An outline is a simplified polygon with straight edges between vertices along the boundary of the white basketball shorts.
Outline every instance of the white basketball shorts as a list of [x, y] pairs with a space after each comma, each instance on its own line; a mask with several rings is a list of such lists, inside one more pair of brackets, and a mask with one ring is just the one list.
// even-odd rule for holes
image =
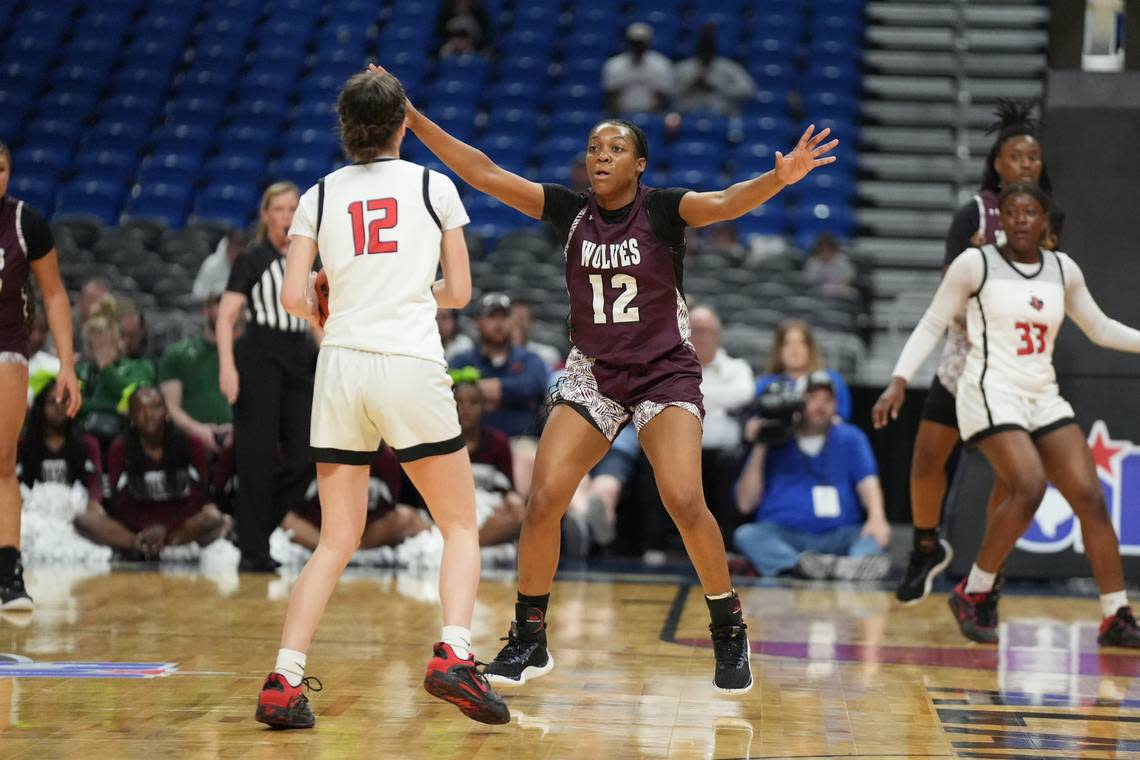
[[977, 383], [963, 380], [959, 385], [956, 400], [956, 408], [961, 439], [969, 444], [975, 444], [990, 435], [1011, 430], [1023, 430], [1035, 438], [1076, 421], [1074, 411], [1070, 404], [1061, 397], [1055, 385], [1049, 393], [1037, 398], [1029, 398], [1007, 389], [986, 387], [984, 391]]
[[464, 447], [452, 390], [452, 381], [442, 364], [410, 356], [369, 352], [340, 347], [322, 347], [317, 363], [311, 421], [310, 444], [315, 462], [369, 465], [384, 439], [402, 463], [432, 456], [451, 453]]

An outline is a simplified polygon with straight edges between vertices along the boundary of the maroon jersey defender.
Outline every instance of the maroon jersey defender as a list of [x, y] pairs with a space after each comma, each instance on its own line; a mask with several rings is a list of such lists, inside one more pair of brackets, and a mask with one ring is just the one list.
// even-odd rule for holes
[[55, 247], [50, 228], [42, 217], [24, 202], [6, 195], [0, 201], [0, 354], [11, 353], [26, 357], [29, 350], [29, 328], [34, 307], [30, 290], [30, 270], [29, 263], [44, 256]]
[[689, 548], [709, 607], [715, 666], [713, 685], [722, 692], [741, 694], [752, 688], [748, 641], [739, 598], [733, 591], [719, 529], [700, 492], [701, 428], [700, 364], [688, 339], [687, 313], [681, 295], [679, 262], [685, 225], [702, 226], [737, 218], [835, 157], [826, 156], [839, 142], [822, 143], [831, 131], [807, 129], [789, 156], [777, 153], [774, 170], [715, 192], [655, 191], [640, 185], [650, 155], [645, 133], [629, 121], [605, 119], [590, 130], [586, 143], [586, 169], [592, 192], [583, 196], [553, 185], [540, 185], [497, 166], [486, 154], [447, 134], [408, 103], [405, 124], [442, 161], [472, 187], [533, 218], [551, 221], [564, 245], [574, 348], [554, 400], [570, 409], [553, 409], [540, 441], [519, 546], [519, 594], [506, 645], [484, 671], [490, 682], [517, 686], [553, 670], [554, 662], [547, 645], [546, 611], [559, 556], [560, 523], [576, 486], [607, 451], [618, 431], [632, 416], [665, 504]]
[[685, 251], [684, 224], [678, 210], [681, 199], [689, 190], [677, 188], [657, 190], [640, 185], [631, 203], [615, 211], [601, 208], [594, 193], [577, 193], [557, 185], [544, 185], [544, 218], [552, 223], [564, 244], [566, 279], [570, 302], [571, 339], [575, 347], [567, 359], [566, 374], [556, 391], [555, 402], [570, 405], [612, 441], [631, 417], [639, 431], [666, 406], [677, 406], [703, 418], [700, 363], [690, 342], [688, 313], [682, 290], [682, 263]]

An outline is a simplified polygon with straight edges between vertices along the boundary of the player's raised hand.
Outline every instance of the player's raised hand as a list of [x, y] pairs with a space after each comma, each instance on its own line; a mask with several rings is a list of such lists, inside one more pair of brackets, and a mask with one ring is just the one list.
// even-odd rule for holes
[[778, 151], [775, 156], [775, 173], [777, 178], [786, 185], [794, 184], [818, 167], [835, 162], [838, 158], [826, 155], [839, 144], [838, 138], [826, 143], [822, 143], [830, 134], [830, 128], [826, 128], [814, 135], [815, 125], [811, 124], [804, 132], [793, 151], [785, 155]]
[[[405, 90], [405, 103], [407, 124], [409, 128], [413, 127], [415, 118], [420, 114], [412, 103]], [[370, 63], [368, 67], [369, 72], [376, 74], [381, 74], [390, 73], [383, 67], [374, 63]]]

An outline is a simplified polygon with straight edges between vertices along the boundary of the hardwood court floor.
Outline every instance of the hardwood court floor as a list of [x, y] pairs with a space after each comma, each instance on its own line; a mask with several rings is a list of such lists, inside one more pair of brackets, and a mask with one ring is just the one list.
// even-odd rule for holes
[[[0, 617], [0, 652], [33, 661], [0, 663], [0, 758], [437, 758], [571, 758], [578, 760], [637, 758], [1140, 758], [1140, 657], [1118, 650], [1098, 652], [1095, 643], [1096, 602], [1090, 598], [1007, 596], [1002, 603], [1004, 643], [999, 647], [973, 646], [957, 635], [941, 594], [913, 608], [897, 607], [887, 591], [802, 585], [757, 585], [740, 588], [752, 635], [756, 687], [745, 697], [727, 698], [712, 690], [706, 611], [699, 589], [682, 578], [619, 576], [558, 582], [549, 616], [556, 667], [551, 675], [507, 694], [514, 720], [501, 728], [478, 725], [423, 692], [419, 682], [439, 623], [432, 578], [371, 574], [341, 583], [310, 655], [309, 672], [323, 678], [325, 691], [312, 697], [319, 723], [314, 731], [272, 732], [252, 721], [256, 693], [274, 659], [289, 580], [249, 575], [213, 580], [198, 575], [127, 571], [91, 576], [45, 570], [29, 573], [29, 585], [40, 606], [31, 618], [10, 612]], [[506, 578], [484, 581], [474, 627], [478, 654], [493, 657], [513, 608], [514, 583]]]

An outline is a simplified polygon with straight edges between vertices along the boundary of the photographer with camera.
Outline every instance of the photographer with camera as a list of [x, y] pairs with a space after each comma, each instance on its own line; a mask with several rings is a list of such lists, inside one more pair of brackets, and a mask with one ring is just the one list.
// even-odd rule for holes
[[802, 393], [794, 383], [774, 382], [755, 403], [753, 418], [745, 425], [745, 440], [752, 446], [737, 486], [737, 505], [743, 514], [756, 513], [756, 520], [737, 529], [734, 536], [736, 546], [763, 576], [790, 575], [810, 579], [878, 580], [890, 570], [890, 560], [883, 550], [891, 536], [875, 461], [867, 436], [857, 427], [836, 420], [835, 387], [827, 371], [815, 371], [808, 376]]

